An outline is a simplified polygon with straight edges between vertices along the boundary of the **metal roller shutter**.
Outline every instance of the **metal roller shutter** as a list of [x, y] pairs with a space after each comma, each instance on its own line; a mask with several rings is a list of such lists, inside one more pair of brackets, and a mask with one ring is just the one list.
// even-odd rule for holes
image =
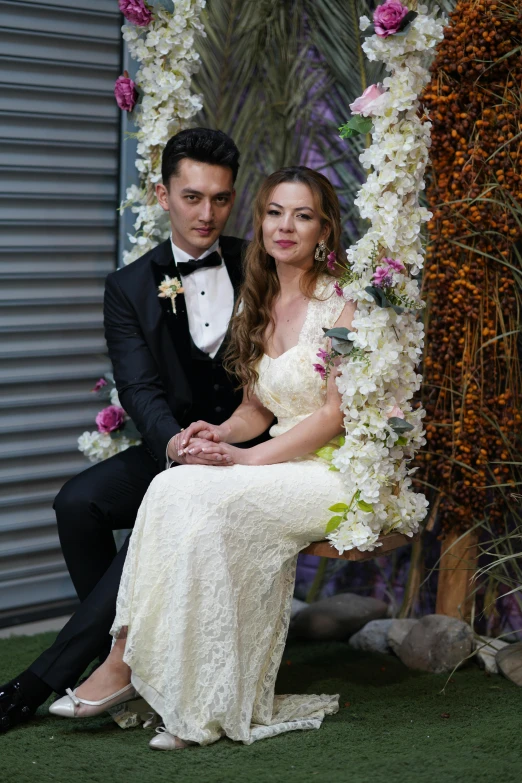
[[102, 326], [102, 296], [105, 275], [116, 267], [120, 112], [114, 103], [113, 84], [120, 71], [121, 52], [120, 17], [116, 0], [91, 0], [87, 3], [71, 0], [0, 0], [0, 537], [0, 626], [33, 615], [36, 608], [63, 606], [75, 596], [60, 551], [52, 503], [55, 494], [67, 479], [88, 465], [77, 449], [77, 436], [92, 427], [99, 403], [89, 391], [96, 379], [108, 369]]

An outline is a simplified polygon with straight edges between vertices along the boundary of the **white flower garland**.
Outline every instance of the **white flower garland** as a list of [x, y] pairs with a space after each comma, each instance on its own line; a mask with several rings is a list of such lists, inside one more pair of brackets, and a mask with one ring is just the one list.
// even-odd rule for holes
[[[373, 111], [372, 144], [359, 157], [364, 166], [373, 168], [355, 201], [363, 218], [371, 220], [369, 231], [347, 251], [347, 266], [341, 282], [345, 299], [358, 302], [350, 337], [354, 346], [352, 355], [342, 361], [337, 383], [341, 393], [346, 432], [344, 443], [333, 455], [333, 465], [343, 473], [350, 503], [335, 505], [331, 510], [342, 513], [330, 527], [329, 538], [340, 552], [356, 547], [364, 551], [374, 550], [378, 537], [393, 530], [412, 536], [427, 513], [427, 501], [425, 495], [412, 491], [409, 464], [417, 449], [425, 443], [422, 421], [426, 411], [412, 407], [411, 401], [422, 380], [414, 369], [422, 354], [423, 328], [414, 311], [422, 305], [417, 281], [411, 278], [423, 267], [423, 252], [420, 235], [422, 223], [429, 219], [430, 213], [419, 205], [419, 193], [424, 187], [424, 177], [430, 143], [430, 122], [421, 117], [418, 96], [430, 79], [425, 56], [443, 37], [443, 22], [421, 5], [416, 16], [405, 32], [384, 38], [374, 34], [364, 42], [363, 48], [370, 60], [382, 60], [390, 74], [383, 82], [385, 92]], [[367, 287], [376, 286], [376, 267], [384, 256], [402, 262], [402, 271], [386, 269], [392, 279], [385, 291], [398, 311], [391, 306], [379, 306]], [[391, 425], [389, 416], [401, 416], [413, 427], [399, 435]], [[370, 20], [362, 16], [360, 26], [363, 31], [370, 25]]]
[[130, 55], [141, 63], [135, 81], [142, 95], [136, 114], [135, 121], [139, 129], [137, 135], [138, 141], [136, 167], [140, 173], [141, 185], [128, 188], [124, 207], [130, 207], [137, 217], [134, 224], [135, 235], [129, 235], [133, 248], [123, 254], [124, 263], [129, 264], [168, 237], [170, 229], [168, 216], [157, 203], [154, 194], [154, 185], [161, 180], [161, 151], [171, 136], [188, 126], [190, 120], [202, 107], [201, 96], [192, 93], [190, 87], [192, 75], [198, 70], [200, 58], [194, 45], [196, 35], [206, 35], [199, 17], [206, 4], [205, 0], [175, 0], [173, 12], [159, 7], [154, 8], [152, 22], [145, 28], [129, 24], [122, 27], [123, 37], [128, 44]]

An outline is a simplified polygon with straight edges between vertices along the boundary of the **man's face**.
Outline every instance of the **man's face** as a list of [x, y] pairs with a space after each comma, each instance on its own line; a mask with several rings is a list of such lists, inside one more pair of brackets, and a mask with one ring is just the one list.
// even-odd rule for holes
[[156, 192], [159, 203], [163, 209], [169, 212], [174, 244], [192, 256], [197, 258], [213, 244], [222, 232], [232, 209], [235, 197], [231, 168], [198, 162], [190, 159], [182, 159], [178, 166], [178, 174], [170, 178], [168, 188], [162, 184], [156, 185]]

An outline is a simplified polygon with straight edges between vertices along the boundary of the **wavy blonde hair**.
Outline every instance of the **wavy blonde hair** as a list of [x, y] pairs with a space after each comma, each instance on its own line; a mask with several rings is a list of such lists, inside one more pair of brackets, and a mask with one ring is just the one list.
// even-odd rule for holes
[[[282, 183], [302, 183], [312, 191], [319, 212], [322, 225], [328, 225], [329, 233], [326, 240], [327, 254], [335, 252], [337, 260], [341, 262], [341, 231], [339, 202], [333, 186], [325, 176], [303, 165], [281, 169], [268, 176], [262, 184], [256, 197], [253, 209], [254, 236], [246, 252], [244, 268], [244, 279], [231, 323], [231, 337], [224, 361], [227, 371], [238, 379], [238, 386], [252, 390], [258, 379], [257, 365], [264, 353], [266, 337], [274, 327], [273, 303], [280, 291], [280, 287], [274, 258], [267, 253], [264, 247], [262, 227], [270, 198], [275, 188]], [[319, 275], [326, 274], [336, 277], [339, 273], [329, 271], [326, 257], [320, 261], [314, 260], [312, 267], [302, 274], [300, 285], [302, 293], [309, 298], [313, 298]]]

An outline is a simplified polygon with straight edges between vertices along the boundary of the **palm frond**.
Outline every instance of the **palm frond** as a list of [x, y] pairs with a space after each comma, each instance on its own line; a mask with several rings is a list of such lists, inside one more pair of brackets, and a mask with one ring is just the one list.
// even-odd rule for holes
[[[203, 94], [203, 110], [197, 119], [201, 124], [223, 130], [233, 137], [241, 151], [241, 168], [236, 185], [237, 199], [229, 224], [230, 233], [245, 236], [251, 228], [251, 205], [260, 183], [266, 175], [283, 166], [302, 164], [321, 170], [336, 185], [344, 221], [344, 243], [348, 246], [360, 236], [362, 229], [353, 201], [366, 175], [358, 159], [366, 141], [362, 136], [345, 142], [339, 138], [338, 129], [350, 116], [349, 106], [369, 84], [382, 80], [384, 74], [380, 65], [368, 62], [361, 47], [363, 39], [358, 27], [360, 15], [371, 16], [378, 2], [374, 0], [210, 0], [203, 16], [207, 37], [198, 40], [202, 66], [194, 81], [195, 89]], [[454, 6], [454, 0], [442, 0], [429, 5]]]

